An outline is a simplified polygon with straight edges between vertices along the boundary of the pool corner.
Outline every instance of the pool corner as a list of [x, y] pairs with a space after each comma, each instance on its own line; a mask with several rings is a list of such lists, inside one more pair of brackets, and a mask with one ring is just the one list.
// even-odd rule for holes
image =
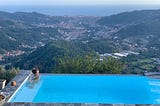
[[[7, 97], [5, 101], [5, 102], [9, 102], [7, 101], [15, 94], [18, 89], [19, 87], [20, 89], [20, 85], [21, 86], [23, 82], [25, 82], [26, 79], [30, 76], [31, 72], [30, 70], [20, 70], [20, 72], [9, 82], [1, 92], [6, 93], [7, 93], [8, 96]], [[16, 85], [15, 86], [11, 86], [12, 81], [16, 81]]]

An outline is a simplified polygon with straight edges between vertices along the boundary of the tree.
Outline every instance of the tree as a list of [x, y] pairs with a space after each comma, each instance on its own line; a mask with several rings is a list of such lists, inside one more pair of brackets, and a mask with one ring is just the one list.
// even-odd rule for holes
[[55, 70], [54, 68], [53, 72], [60, 73], [72, 73], [89, 74], [89, 73], [96, 74], [120, 74], [122, 69], [123, 65], [120, 61], [114, 58], [110, 57], [106, 59], [100, 60], [99, 56], [96, 56], [92, 54], [87, 54], [89, 55], [81, 56], [78, 55], [74, 57], [65, 56], [67, 57], [59, 58], [57, 62], [57, 66], [55, 66]]
[[0, 79], [6, 79], [7, 83], [10, 81], [11, 81], [12, 77], [13, 78], [18, 74], [19, 70], [17, 67], [17, 69], [13, 68], [8, 70], [4, 69], [6, 68], [0, 67]]

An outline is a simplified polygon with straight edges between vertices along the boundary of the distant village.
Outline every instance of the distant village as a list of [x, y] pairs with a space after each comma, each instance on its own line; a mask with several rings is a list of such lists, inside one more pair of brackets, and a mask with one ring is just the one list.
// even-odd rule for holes
[[14, 51], [7, 52], [3, 54], [0, 54], [0, 61], [3, 61], [5, 57], [11, 57], [9, 56], [14, 57], [24, 54], [26, 52], [19, 50], [12, 50]]

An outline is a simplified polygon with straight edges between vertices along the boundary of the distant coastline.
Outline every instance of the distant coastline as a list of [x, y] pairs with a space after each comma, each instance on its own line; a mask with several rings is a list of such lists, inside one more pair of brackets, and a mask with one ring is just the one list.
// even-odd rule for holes
[[123, 12], [138, 10], [142, 10], [155, 9], [160, 9], [160, 6], [158, 5], [98, 5], [96, 6], [0, 6], [0, 11], [13, 12], [35, 12], [42, 13], [47, 15], [58, 16], [107, 16], [120, 13]]

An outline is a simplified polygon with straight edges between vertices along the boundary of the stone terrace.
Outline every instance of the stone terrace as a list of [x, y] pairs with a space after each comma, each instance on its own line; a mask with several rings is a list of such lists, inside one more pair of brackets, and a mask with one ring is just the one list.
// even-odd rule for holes
[[159, 104], [155, 105], [146, 105], [132, 104], [92, 104], [78, 103], [6, 103], [2, 106], [160, 106]]
[[[8, 97], [7, 97], [6, 101], [8, 101], [8, 100], [20, 86], [24, 81], [31, 73], [31, 71], [27, 70], [20, 70], [20, 71], [17, 76], [13, 78], [10, 82], [10, 84], [9, 82], [6, 86], [1, 92], [8, 93], [6, 94], [10, 96]], [[16, 81], [16, 86], [11, 86], [11, 82], [14, 81]]]

